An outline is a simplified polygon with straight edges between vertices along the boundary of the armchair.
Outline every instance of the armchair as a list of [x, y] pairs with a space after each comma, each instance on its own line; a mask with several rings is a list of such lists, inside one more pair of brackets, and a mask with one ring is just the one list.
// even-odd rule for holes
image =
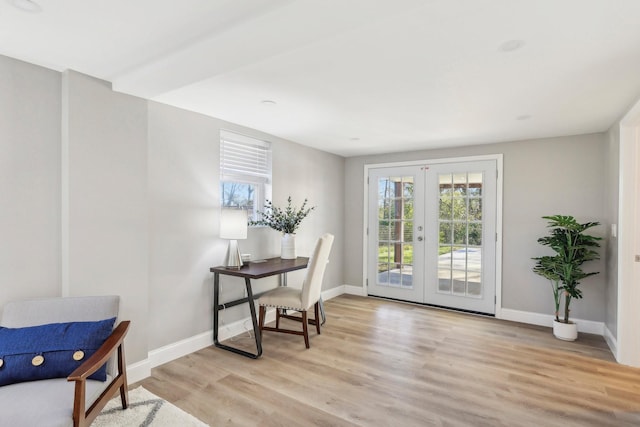
[[[65, 426], [88, 427], [113, 395], [119, 390], [123, 408], [128, 408], [128, 395], [123, 341], [129, 327], [130, 321], [121, 321], [114, 329], [101, 346], [66, 378], [57, 378], [23, 382], [0, 386], [0, 427], [11, 426]], [[77, 322], [91, 322], [118, 317], [119, 297], [115, 296], [88, 297], [53, 298], [11, 302], [4, 305], [0, 326], [7, 328], [21, 328], [54, 323]], [[103, 382], [88, 378], [102, 367], [107, 362], [107, 380]]]

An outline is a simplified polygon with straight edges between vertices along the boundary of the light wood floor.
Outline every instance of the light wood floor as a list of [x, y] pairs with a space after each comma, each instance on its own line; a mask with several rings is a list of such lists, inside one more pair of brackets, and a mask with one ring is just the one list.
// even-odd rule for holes
[[[311, 332], [311, 349], [305, 350], [302, 337], [266, 332], [263, 338], [264, 354], [259, 360], [253, 360], [215, 348], [207, 348], [152, 370], [152, 376], [139, 383], [150, 391], [168, 400], [212, 426], [232, 425], [241, 426], [354, 426], [640, 426], [640, 370], [616, 364], [602, 337], [582, 334], [577, 342], [569, 343], [554, 339], [550, 329], [376, 299], [342, 295], [325, 303], [328, 321], [319, 336]], [[234, 341], [233, 346], [252, 342], [246, 336]]]

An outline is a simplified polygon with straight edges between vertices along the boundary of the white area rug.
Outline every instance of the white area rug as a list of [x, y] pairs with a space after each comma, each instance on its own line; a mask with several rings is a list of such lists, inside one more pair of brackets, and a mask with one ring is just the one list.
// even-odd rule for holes
[[90, 426], [94, 427], [144, 427], [148, 426], [155, 427], [208, 427], [204, 423], [165, 400], [151, 393], [142, 387], [137, 388], [129, 391], [129, 408], [123, 411], [119, 394], [107, 404], [101, 413]]

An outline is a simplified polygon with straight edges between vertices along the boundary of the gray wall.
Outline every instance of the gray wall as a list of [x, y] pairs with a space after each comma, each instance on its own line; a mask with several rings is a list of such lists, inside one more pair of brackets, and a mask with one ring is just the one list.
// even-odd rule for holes
[[120, 317], [131, 320], [131, 327], [127, 337], [128, 347], [127, 357], [131, 362], [145, 359], [147, 355], [148, 305], [148, 222], [147, 195], [147, 102], [141, 99], [111, 92], [110, 84], [69, 70], [63, 74], [63, 101], [64, 113], [62, 148], [62, 294], [66, 296], [115, 294], [121, 296]]
[[[222, 264], [228, 242], [219, 238], [219, 131], [223, 128], [273, 142], [273, 201], [282, 204], [290, 194], [298, 205], [305, 198], [318, 207], [303, 223], [297, 234], [298, 255], [309, 255], [317, 236], [327, 231], [337, 235], [324, 282], [325, 290], [343, 284], [343, 242], [344, 159], [213, 118], [113, 92], [109, 83], [70, 71], [63, 74], [0, 56], [0, 201], [0, 230], [4, 242], [0, 251], [0, 309], [8, 300], [58, 295], [120, 294], [122, 318], [132, 319], [132, 328], [126, 340], [128, 364], [146, 359], [149, 351], [207, 331], [212, 327], [212, 277], [209, 267]], [[251, 253], [255, 258], [279, 255], [279, 234], [267, 228], [253, 228], [240, 244], [243, 253]], [[242, 296], [243, 282], [222, 279], [223, 298]], [[226, 325], [249, 315], [245, 307], [235, 307], [223, 312], [222, 321]], [[303, 271], [289, 274], [290, 286], [303, 277]], [[264, 280], [256, 288], [272, 287], [276, 279]]]
[[[606, 138], [602, 133], [578, 136], [564, 137], [447, 149], [421, 151], [349, 158], [346, 160], [345, 181], [345, 252], [348, 256], [345, 266], [345, 280], [348, 285], [361, 286], [363, 281], [362, 273], [363, 259], [362, 249], [363, 233], [363, 181], [364, 165], [369, 164], [493, 154], [502, 153], [504, 157], [502, 295], [502, 307], [511, 309], [539, 313], [553, 314], [553, 301], [548, 282], [531, 272], [532, 257], [543, 255], [546, 249], [537, 243], [537, 238], [546, 234], [546, 223], [540, 216], [556, 214], [574, 215], [580, 221], [599, 221], [605, 224], [594, 229], [594, 234], [604, 237], [607, 219], [605, 213], [605, 170]], [[572, 302], [572, 317], [596, 321], [605, 321], [605, 286], [606, 280], [604, 259], [591, 264], [589, 268], [603, 273], [583, 281], [584, 300]], [[606, 253], [606, 240], [600, 254]]]
[[156, 103], [149, 102], [149, 145], [148, 150], [149, 168], [150, 252], [149, 277], [150, 291], [148, 296], [150, 312], [149, 348], [153, 349], [180, 340], [211, 328], [211, 314], [212, 286], [209, 279], [209, 268], [218, 261], [226, 245], [217, 238], [217, 220], [218, 192], [217, 188], [219, 156], [217, 146], [214, 141], [219, 128], [213, 119]]
[[61, 291], [60, 239], [60, 181], [61, 85], [59, 73], [5, 57], [0, 56], [0, 235], [2, 239], [0, 246], [0, 310], [8, 300], [36, 297], [59, 296]]

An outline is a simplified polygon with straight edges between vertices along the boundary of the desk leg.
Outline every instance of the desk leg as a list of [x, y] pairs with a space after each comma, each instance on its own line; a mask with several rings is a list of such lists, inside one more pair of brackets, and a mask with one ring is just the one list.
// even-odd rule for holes
[[214, 297], [213, 330], [213, 335], [214, 345], [219, 348], [226, 350], [251, 358], [255, 359], [261, 356], [262, 352], [261, 337], [257, 319], [251, 284], [249, 279], [245, 277], [245, 282], [248, 296], [247, 301], [249, 305], [251, 313], [257, 350], [257, 353], [255, 354], [220, 343], [218, 330], [219, 322], [219, 273], [214, 273]]
[[322, 297], [321, 296], [319, 300], [319, 304], [321, 319], [321, 325], [324, 325], [326, 321], [326, 316]]
[[214, 273], [214, 290], [213, 313], [213, 335], [214, 345], [219, 346], [218, 334], [219, 314], [219, 273]]
[[247, 296], [249, 301], [249, 306], [251, 314], [255, 339], [257, 352], [256, 357], [259, 357], [262, 353], [261, 336], [261, 332], [259, 328], [255, 305], [251, 285], [250, 279], [245, 277], [245, 283], [247, 292]]

